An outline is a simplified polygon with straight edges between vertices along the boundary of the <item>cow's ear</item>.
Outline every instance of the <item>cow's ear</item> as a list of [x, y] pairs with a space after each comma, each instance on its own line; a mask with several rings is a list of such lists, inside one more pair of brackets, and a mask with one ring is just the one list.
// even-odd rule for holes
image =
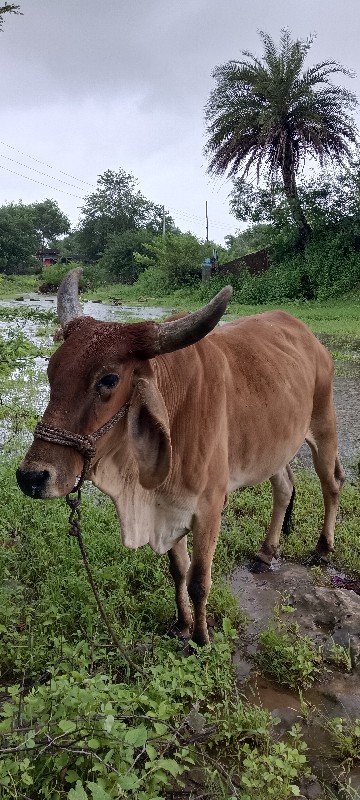
[[130, 406], [128, 418], [129, 433], [133, 451], [136, 457], [139, 469], [139, 480], [142, 486], [147, 489], [155, 489], [165, 481], [171, 466], [171, 447], [168, 414], [162, 397], [153, 378], [147, 377], [135, 380], [134, 390]]

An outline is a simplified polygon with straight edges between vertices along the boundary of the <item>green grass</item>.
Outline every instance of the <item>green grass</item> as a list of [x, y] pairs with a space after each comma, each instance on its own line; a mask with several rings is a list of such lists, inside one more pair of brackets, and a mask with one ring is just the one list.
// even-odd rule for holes
[[[353, 297], [346, 297], [338, 300], [328, 301], [303, 301], [260, 305], [242, 305], [235, 303], [230, 303], [227, 313], [233, 316], [244, 316], [278, 308], [285, 310], [302, 320], [316, 333], [320, 333], [360, 337], [360, 327], [359, 298]], [[135, 286], [129, 286], [113, 284], [86, 294], [85, 297], [93, 299], [101, 299], [104, 303], [114, 298], [121, 299], [123, 303], [138, 303], [142, 305], [160, 306], [171, 309], [180, 310], [193, 310], [198, 307], [204, 302], [201, 298], [201, 291], [181, 289], [168, 295], [140, 297]]]
[[[276, 308], [281, 308], [301, 319], [316, 333], [330, 334], [336, 336], [355, 337], [360, 338], [360, 315], [359, 311], [360, 299], [359, 294], [354, 293], [336, 300], [320, 301], [299, 301], [258, 305], [243, 305], [234, 302], [229, 305], [228, 312], [231, 316], [243, 316], [258, 313]], [[125, 304], [133, 304], [141, 306], [160, 306], [166, 309], [183, 310], [194, 310], [204, 303], [204, 287], [180, 289], [171, 293], [143, 297], [135, 285], [133, 286], [115, 283], [88, 292], [83, 295], [84, 299], [96, 299], [105, 302], [120, 301]], [[0, 287], [0, 299], [11, 299], [18, 295], [22, 295], [38, 290], [39, 277], [35, 275], [28, 276], [1, 276]]]
[[[272, 501], [270, 484], [266, 483], [261, 485], [237, 491], [232, 494], [230, 503], [225, 513], [226, 537], [232, 540], [232, 545], [227, 546], [228, 558], [233, 559], [233, 565], [237, 559], [248, 559], [258, 550], [264, 537], [266, 528], [270, 518]], [[319, 482], [316, 476], [308, 471], [303, 470], [295, 473], [296, 495], [293, 516], [293, 527], [289, 537], [281, 537], [281, 549], [284, 556], [290, 559], [299, 561], [310, 555], [313, 550], [320, 532], [323, 516], [323, 503]], [[333, 559], [336, 566], [358, 576], [360, 575], [360, 539], [358, 534], [360, 515], [360, 498], [359, 485], [348, 483], [344, 485], [341, 496], [335, 539], [335, 547]]]
[[37, 291], [39, 284], [39, 277], [36, 275], [0, 275], [0, 299], [13, 299], [18, 296], [22, 296]]
[[[10, 688], [12, 701], [4, 704], [0, 713], [0, 757], [4, 746], [18, 747], [16, 754], [0, 758], [0, 783], [12, 798], [17, 798], [16, 787], [26, 789], [28, 798], [37, 798], [40, 787], [46, 799], [132, 797], [136, 800], [153, 800], [165, 797], [164, 790], [193, 762], [204, 767], [213, 797], [234, 797], [227, 773], [247, 775], [246, 762], [253, 749], [269, 758], [269, 768], [275, 785], [279, 742], [272, 743], [273, 718], [264, 710], [246, 706], [239, 700], [231, 658], [231, 649], [241, 615], [223, 580], [233, 561], [233, 539], [236, 531], [224, 532], [216, 557], [210, 607], [216, 623], [213, 645], [185, 657], [178, 642], [167, 635], [175, 615], [174, 590], [169, 574], [167, 557], [158, 557], [147, 546], [134, 553], [121, 546], [115, 510], [109, 500], [90, 488], [84, 494], [82, 516], [87, 552], [107, 610], [125, 647], [143, 671], [135, 676], [111, 643], [99, 617], [84, 571], [76, 540], [68, 538], [67, 510], [64, 501], [35, 502], [23, 496], [14, 483], [15, 459], [5, 458], [0, 468], [3, 514], [0, 542], [0, 670], [3, 684]], [[197, 749], [190, 745], [194, 733], [184, 721], [194, 705], [211, 732]], [[296, 769], [285, 776], [279, 768], [279, 782], [286, 788], [307, 766], [300, 746], [290, 751]], [[93, 750], [121, 776], [117, 779], [94, 759]], [[21, 701], [18, 685], [35, 687]], [[71, 754], [75, 746], [85, 753], [75, 761]], [[115, 723], [118, 715], [129, 714], [127, 722]], [[140, 757], [146, 746], [148, 768]], [[60, 745], [52, 746], [53, 737], [62, 737]], [[146, 725], [138, 714], [153, 718]], [[251, 780], [255, 780], [254, 765], [250, 761]], [[183, 739], [176, 732], [181, 724]], [[67, 788], [61, 787], [60, 773]], [[285, 755], [290, 745], [283, 744]]]
[[[46, 388], [46, 373], [37, 374], [32, 355], [49, 354], [49, 344], [35, 350], [27, 331], [22, 330], [23, 309], [0, 309], [0, 319], [16, 327], [16, 333], [2, 349], [0, 424], [6, 424], [8, 434], [0, 469], [2, 520], [0, 535], [0, 682], [10, 693], [10, 701], [0, 705], [0, 797], [35, 800], [110, 800], [123, 797], [138, 800], [164, 799], [173, 785], [179, 788], [193, 762], [204, 771], [203, 793], [213, 798], [285, 798], [296, 794], [299, 776], [308, 770], [306, 752], [298, 730], [279, 737], [274, 730], [275, 721], [263, 709], [246, 704], [239, 696], [230, 654], [243, 616], [225, 581], [235, 565], [254, 555], [264, 536], [271, 509], [271, 487], [265, 485], [233, 493], [226, 511], [213, 565], [213, 585], [209, 600], [209, 615], [216, 621], [213, 646], [185, 654], [177, 641], [167, 636], [175, 616], [174, 588], [169, 573], [167, 556], [159, 557], [146, 547], [134, 552], [121, 546], [117, 519], [111, 501], [88, 486], [83, 497], [83, 529], [90, 562], [104, 602], [117, 633], [141, 671], [135, 675], [111, 642], [99, 618], [76, 543], [67, 537], [67, 511], [64, 501], [33, 501], [23, 496], [15, 483], [15, 467], [26, 449], [37, 417], [39, 392]], [[304, 470], [296, 474], [296, 497], [293, 533], [280, 543], [285, 557], [301, 560], [313, 550], [321, 526], [322, 502], [318, 479]], [[359, 485], [346, 484], [343, 491], [336, 534], [335, 565], [360, 576], [360, 545], [359, 538], [360, 500]], [[328, 304], [291, 304], [301, 315], [307, 313], [323, 332], [328, 320], [332, 335], [346, 337], [337, 351], [341, 360], [344, 345], [352, 353], [349, 328], [360, 328], [353, 301]], [[281, 629], [268, 645], [267, 672], [271, 663], [284, 669], [286, 647], [291, 655], [293, 685], [305, 684], [317, 664], [294, 631]], [[28, 319], [41, 337], [51, 330], [54, 315], [29, 310]], [[195, 703], [195, 713], [203, 717], [206, 735], [198, 741], [188, 719]], [[195, 300], [177, 297], [178, 307], [195, 307]], [[162, 298], [146, 298], [146, 304], [158, 305]], [[16, 366], [21, 370], [16, 379], [10, 376]], [[240, 307], [245, 314], [257, 308]]]

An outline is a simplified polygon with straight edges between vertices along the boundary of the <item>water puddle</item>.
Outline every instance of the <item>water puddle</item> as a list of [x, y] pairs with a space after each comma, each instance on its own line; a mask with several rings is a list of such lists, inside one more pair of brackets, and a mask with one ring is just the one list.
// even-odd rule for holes
[[[169, 309], [156, 306], [118, 304], [104, 303], [93, 301], [86, 301], [82, 303], [84, 314], [101, 321], [117, 321], [121, 322], [141, 320], [158, 320], [170, 314]], [[17, 311], [24, 309], [24, 318], [26, 318], [27, 312], [33, 309], [47, 312], [52, 311], [56, 315], [56, 296], [44, 295], [35, 295], [17, 300], [0, 300], [0, 308], [18, 309]]]

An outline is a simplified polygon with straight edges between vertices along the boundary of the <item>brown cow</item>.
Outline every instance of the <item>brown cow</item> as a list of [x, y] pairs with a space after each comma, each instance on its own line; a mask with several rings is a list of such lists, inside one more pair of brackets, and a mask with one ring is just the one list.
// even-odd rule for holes
[[[293, 497], [293, 477], [289, 463], [305, 439], [310, 445], [325, 504], [325, 518], [315, 552], [325, 558], [333, 548], [335, 521], [343, 473], [337, 452], [337, 438], [332, 392], [333, 365], [329, 354], [304, 323], [279, 310], [247, 317], [214, 329], [231, 296], [231, 287], [222, 290], [205, 308], [181, 318], [158, 324], [151, 322], [128, 324], [100, 322], [82, 315], [77, 293], [79, 269], [66, 275], [58, 294], [58, 311], [65, 341], [50, 359], [48, 373], [51, 391], [42, 426], [16, 474], [21, 490], [35, 498], [63, 497], [75, 487], [84, 465], [80, 443], [110, 420], [111, 429], [100, 433], [87, 477], [113, 500], [119, 517], [124, 545], [135, 549], [147, 543], [158, 553], [169, 552], [170, 570], [175, 582], [179, 633], [200, 643], [208, 642], [206, 605], [211, 583], [211, 566], [220, 526], [221, 516], [229, 491], [271, 480], [274, 506], [269, 528], [257, 558], [268, 565], [278, 556], [279, 535]], [[190, 565], [186, 535], [190, 529], [193, 533], [193, 553]], [[73, 434], [67, 443], [56, 443], [58, 430]], [[44, 441], [44, 430], [54, 435], [55, 441]], [[188, 593], [194, 606], [194, 624], [189, 604]]]

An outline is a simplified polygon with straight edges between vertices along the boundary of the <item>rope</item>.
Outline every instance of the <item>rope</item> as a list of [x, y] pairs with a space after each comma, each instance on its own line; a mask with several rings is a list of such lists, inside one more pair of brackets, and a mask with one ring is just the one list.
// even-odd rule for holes
[[96, 601], [100, 615], [109, 632], [111, 638], [115, 646], [121, 653], [124, 658], [136, 672], [142, 672], [141, 667], [133, 661], [119, 639], [111, 624], [101, 601], [98, 589], [92, 574], [82, 536], [80, 523], [81, 517], [80, 507], [81, 499], [81, 491], [78, 487], [76, 497], [72, 498], [69, 494], [66, 497], [66, 504], [70, 507], [69, 524], [70, 524], [69, 535], [73, 536], [77, 539], [83, 560], [88, 579]]
[[69, 431], [49, 426], [40, 421], [35, 429], [34, 438], [61, 445], [74, 447], [84, 458], [84, 463], [79, 482], [75, 490], [77, 496], [71, 497], [72, 492], [66, 495], [66, 502], [70, 509], [69, 522], [69, 534], [77, 539], [83, 560], [88, 579], [96, 601], [100, 615], [106, 627], [115, 646], [133, 669], [137, 672], [142, 672], [142, 668], [134, 662], [120, 641], [109, 620], [100, 598], [99, 592], [91, 571], [81, 532], [81, 513], [80, 509], [81, 497], [81, 489], [91, 465], [92, 460], [96, 454], [96, 441], [111, 429], [127, 412], [130, 405], [130, 400], [120, 410], [95, 432], [90, 435], [75, 434]]
[[97, 440], [109, 431], [120, 419], [124, 417], [128, 410], [131, 402], [129, 401], [121, 407], [118, 412], [96, 431], [92, 434], [88, 435], [77, 434], [67, 430], [57, 428], [47, 425], [41, 421], [37, 425], [34, 432], [34, 437], [51, 443], [55, 443], [64, 446], [72, 446], [83, 456], [91, 460], [95, 457]]

